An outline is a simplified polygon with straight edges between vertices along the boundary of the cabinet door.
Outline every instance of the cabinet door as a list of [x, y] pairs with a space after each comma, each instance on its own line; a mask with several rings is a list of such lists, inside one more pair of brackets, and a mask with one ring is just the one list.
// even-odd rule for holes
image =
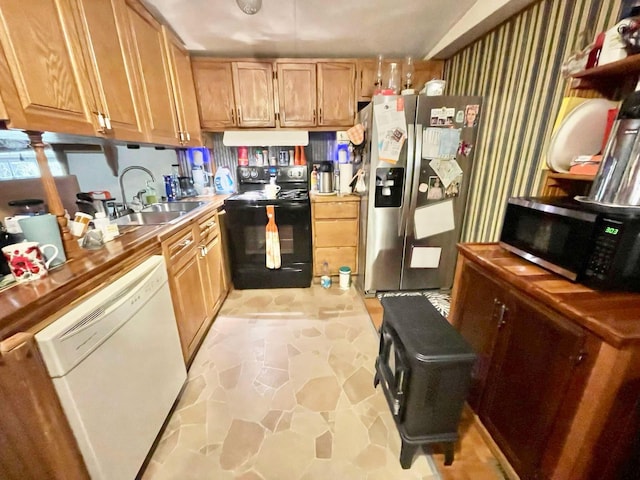
[[149, 142], [179, 146], [177, 117], [170, 76], [168, 60], [164, 50], [164, 41], [160, 25], [136, 0], [127, 0], [129, 23], [133, 34], [135, 55], [143, 87], [143, 101], [146, 107], [147, 121], [150, 135]]
[[205, 291], [205, 300], [208, 317], [212, 317], [218, 308], [225, 289], [222, 265], [222, 253], [221, 248], [220, 237], [219, 235], [202, 247], [201, 254], [201, 261], [203, 273], [203, 287]]
[[451, 322], [470, 345], [478, 356], [472, 372], [472, 381], [468, 399], [469, 404], [477, 413], [491, 362], [497, 333], [502, 323], [506, 321], [509, 314], [503, 296], [504, 288], [473, 268], [467, 262], [462, 269], [460, 279], [459, 296], [456, 300], [455, 318], [451, 318]]
[[317, 62], [318, 83], [318, 126], [350, 126], [354, 125], [356, 104], [355, 91], [355, 62]]
[[220, 62], [207, 59], [193, 58], [192, 65], [202, 129], [217, 131], [229, 127], [237, 126], [235, 112], [235, 105], [233, 93], [233, 83], [232, 66], [230, 62]]
[[255, 62], [232, 62], [235, 104], [238, 126], [245, 127], [275, 127], [275, 122], [273, 86], [273, 68], [271, 63]]
[[172, 84], [178, 118], [180, 137], [180, 143], [184, 146], [198, 146], [202, 144], [200, 133], [200, 124], [194, 82], [189, 54], [172, 34], [163, 25], [163, 31], [165, 36], [167, 52], [170, 60]]
[[170, 282], [181, 344], [185, 361], [191, 357], [191, 345], [207, 316], [207, 310], [203, 294], [198, 253], [194, 251], [179, 270], [171, 271]]
[[120, 140], [145, 141], [146, 139], [141, 106], [139, 100], [139, 84], [135, 74], [129, 31], [126, 27], [124, 0], [74, 0], [74, 4], [78, 29], [82, 33], [81, 40], [85, 60], [92, 83], [98, 109], [94, 114], [103, 116], [101, 127], [105, 133]]
[[[444, 63], [441, 61], [430, 60], [432, 61], [419, 61], [415, 63], [414, 69], [414, 73], [412, 81], [412, 87], [417, 93], [424, 87], [425, 83], [433, 79], [443, 79], [443, 73]], [[402, 82], [404, 85], [404, 78]]]
[[[8, 127], [90, 135], [95, 135], [97, 126], [92, 123], [90, 99], [91, 95], [87, 79], [79, 67], [82, 62], [77, 44], [71, 42], [77, 37], [72, 21], [62, 21], [73, 17], [67, 3], [54, 0], [34, 0], [26, 3], [13, 0], [0, 0], [0, 48], [0, 94], [3, 98], [9, 122]], [[6, 60], [2, 59], [2, 50]]]
[[312, 127], [316, 125], [316, 64], [302, 63], [277, 63], [279, 119], [281, 127]]
[[370, 101], [375, 90], [377, 60], [373, 59], [360, 59], [357, 63], [358, 74], [357, 85], [357, 100], [361, 102], [366, 102]]
[[585, 336], [583, 330], [559, 315], [513, 292], [513, 301], [508, 305], [510, 312], [507, 320], [497, 337], [493, 360], [480, 409], [480, 417], [489, 432], [522, 478], [535, 478], [558, 413], [565, 397], [584, 344]]

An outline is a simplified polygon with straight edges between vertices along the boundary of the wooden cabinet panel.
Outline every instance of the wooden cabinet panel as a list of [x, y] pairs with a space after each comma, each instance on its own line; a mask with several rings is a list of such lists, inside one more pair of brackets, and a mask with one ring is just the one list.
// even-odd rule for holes
[[203, 246], [201, 260], [203, 271], [203, 283], [205, 303], [207, 308], [207, 314], [212, 317], [220, 305], [226, 286], [224, 282], [222, 263], [221, 237], [219, 235]]
[[355, 119], [356, 98], [355, 93], [355, 62], [317, 62], [318, 112], [318, 126], [353, 126]]
[[412, 83], [412, 87], [415, 91], [417, 93], [424, 87], [425, 83], [433, 79], [443, 79], [444, 63], [443, 61], [429, 60], [431, 61], [423, 61], [415, 62], [414, 67], [414, 73]]
[[124, 0], [73, 0], [78, 30], [82, 32], [81, 44], [89, 75], [92, 82], [96, 106], [95, 115], [103, 115], [105, 124], [101, 127], [104, 133], [121, 140], [142, 141], [146, 140], [142, 109], [138, 98], [139, 86], [132, 59], [131, 42], [129, 30], [126, 26], [125, 7]]
[[283, 63], [277, 62], [279, 121], [281, 127], [302, 127], [307, 126], [312, 127], [316, 125], [316, 65], [312, 63]]
[[330, 275], [338, 275], [340, 266], [350, 266], [352, 273], [357, 273], [357, 247], [318, 247], [314, 249], [314, 272], [322, 272], [323, 263], [326, 262], [329, 266]]
[[374, 59], [360, 59], [357, 63], [358, 74], [357, 85], [357, 100], [361, 102], [369, 102], [373, 96], [375, 89], [376, 73], [377, 61]]
[[201, 126], [205, 129], [218, 130], [237, 125], [235, 114], [235, 103], [233, 95], [233, 78], [231, 62], [223, 62], [200, 58], [192, 58], [192, 66], [199, 110]]
[[315, 203], [314, 218], [319, 219], [325, 219], [332, 218], [336, 219], [345, 218], [357, 218], [359, 210], [359, 202], [341, 202], [320, 203]]
[[273, 68], [271, 63], [263, 62], [233, 62], [232, 66], [233, 76], [234, 95], [236, 106], [236, 116], [239, 127], [275, 127], [275, 121], [273, 82]]
[[350, 246], [356, 244], [358, 237], [358, 223], [354, 221], [326, 220], [315, 220], [315, 232], [314, 234], [316, 247]]
[[34, 0], [27, 5], [13, 0], [0, 0], [0, 20], [2, 24], [0, 31], [0, 44], [6, 58], [6, 64], [0, 65], [0, 89], [10, 121], [9, 126], [13, 128], [23, 128], [94, 135], [97, 129], [92, 121], [88, 99], [91, 94], [86, 79], [79, 75], [78, 62], [81, 62], [80, 54], [72, 43], [77, 35], [72, 23], [61, 20], [72, 18], [67, 3], [53, 0]]
[[[359, 59], [358, 64], [357, 97], [359, 102], [369, 102], [374, 94], [376, 77], [377, 59]], [[435, 78], [442, 79], [444, 70], [444, 62], [439, 60], [414, 61], [414, 73], [412, 81], [412, 87], [417, 94], [424, 86], [426, 82]], [[397, 63], [401, 74], [401, 87], [404, 88], [404, 59], [385, 59], [383, 62], [383, 86], [388, 79], [389, 64], [393, 62]]]
[[462, 270], [460, 281], [461, 285], [459, 307], [451, 321], [471, 346], [478, 356], [472, 372], [472, 382], [468, 398], [469, 405], [475, 410], [479, 409], [480, 401], [491, 363], [496, 338], [500, 322], [505, 321], [508, 314], [502, 287], [498, 284], [487, 278], [472, 267], [468, 267]]
[[164, 41], [160, 25], [136, 0], [127, 0], [129, 22], [133, 35], [135, 56], [143, 86], [143, 99], [148, 117], [147, 121], [151, 142], [178, 146], [179, 144], [177, 116], [170, 76], [170, 67], [164, 49]]
[[163, 25], [163, 31], [165, 38], [167, 53], [170, 60], [172, 84], [178, 118], [180, 144], [184, 146], [197, 146], [202, 145], [200, 130], [200, 123], [194, 81], [189, 54], [172, 34]]
[[532, 478], [536, 476], [558, 412], [564, 399], [585, 340], [584, 331], [553, 312], [533, 304], [517, 294], [513, 294], [509, 315], [498, 335], [491, 369], [480, 409], [480, 417], [496, 442], [508, 456], [512, 465], [525, 478]]

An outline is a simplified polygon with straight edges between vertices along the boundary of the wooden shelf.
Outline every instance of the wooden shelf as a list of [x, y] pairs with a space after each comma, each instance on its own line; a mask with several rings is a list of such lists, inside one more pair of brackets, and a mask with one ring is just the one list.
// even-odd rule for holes
[[585, 78], [585, 79], [606, 77], [623, 76], [635, 73], [640, 74], [640, 54], [635, 54], [618, 61], [609, 63], [604, 65], [585, 70], [575, 74], [571, 75], [574, 78]]
[[545, 170], [541, 189], [539, 194], [542, 196], [566, 196], [587, 195], [591, 187], [591, 184], [595, 177], [592, 175], [586, 175], [554, 172], [549, 170]]
[[579, 181], [594, 181], [595, 175], [574, 174], [570, 173], [565, 173], [553, 172], [549, 171], [547, 175], [548, 178], [568, 180]]

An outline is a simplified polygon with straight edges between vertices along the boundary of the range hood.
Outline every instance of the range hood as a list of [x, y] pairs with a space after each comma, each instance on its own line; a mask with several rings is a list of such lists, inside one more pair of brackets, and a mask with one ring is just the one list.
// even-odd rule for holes
[[301, 145], [306, 146], [309, 142], [309, 135], [308, 131], [300, 130], [236, 130], [232, 131], [225, 131], [223, 135], [223, 144], [230, 147], [245, 146], [250, 146], [258, 147], [263, 146], [267, 147], [272, 146], [292, 146]]

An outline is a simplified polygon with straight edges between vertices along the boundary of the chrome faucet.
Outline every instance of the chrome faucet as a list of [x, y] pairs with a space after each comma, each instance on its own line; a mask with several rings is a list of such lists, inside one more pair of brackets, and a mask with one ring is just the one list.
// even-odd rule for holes
[[[124, 169], [120, 175], [119, 180], [119, 184], [121, 192], [122, 198], [123, 210], [128, 208], [127, 202], [127, 198], [125, 194], [123, 182], [124, 177], [127, 172], [133, 170], [140, 170], [148, 174], [153, 182], [155, 183], [155, 178], [152, 172], [148, 169], [141, 166], [137, 166], [133, 165], [135, 166], [130, 166]], [[140, 192], [137, 193], [140, 195]]]

